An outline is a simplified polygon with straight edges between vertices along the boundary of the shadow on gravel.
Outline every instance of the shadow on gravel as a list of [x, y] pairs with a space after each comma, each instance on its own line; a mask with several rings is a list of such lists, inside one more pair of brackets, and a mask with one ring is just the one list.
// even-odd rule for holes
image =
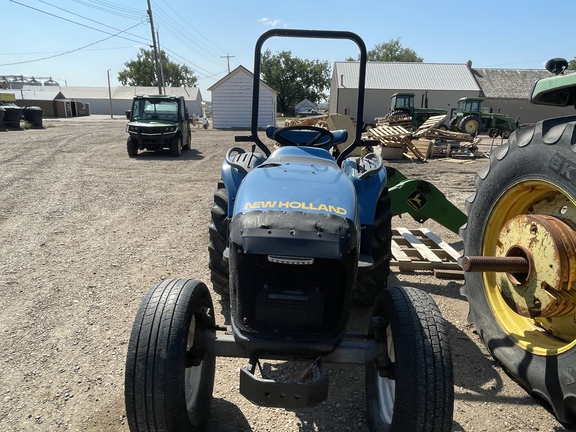
[[241, 410], [236, 405], [221, 398], [214, 398], [212, 402], [207, 430], [213, 432], [245, 431], [247, 432], [252, 430], [246, 418]]
[[183, 151], [181, 157], [175, 157], [171, 156], [170, 151], [164, 150], [160, 152], [148, 151], [140, 151], [137, 156], [130, 159], [145, 161], [160, 160], [164, 161], [169, 160], [176, 162], [180, 161], [195, 160], [200, 160], [204, 159], [203, 154], [199, 151], [195, 149], [191, 149]]
[[449, 281], [438, 279], [432, 274], [429, 275], [429, 279], [432, 283], [423, 283], [404, 280], [402, 278], [403, 276], [426, 276], [426, 273], [391, 273], [388, 282], [388, 286], [408, 286], [416, 288], [426, 292], [429, 294], [440, 295], [444, 297], [459, 300], [466, 301], [466, 298], [460, 294], [460, 289], [465, 281]]

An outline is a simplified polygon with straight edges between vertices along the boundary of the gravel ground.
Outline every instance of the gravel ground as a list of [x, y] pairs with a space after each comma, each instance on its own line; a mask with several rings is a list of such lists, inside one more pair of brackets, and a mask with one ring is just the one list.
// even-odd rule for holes
[[[125, 356], [132, 322], [140, 301], [150, 286], [164, 278], [193, 277], [209, 283], [207, 244], [210, 209], [224, 154], [239, 132], [194, 129], [192, 149], [177, 159], [165, 154], [143, 154], [135, 159], [127, 158], [123, 120], [101, 116], [75, 119], [45, 120], [46, 129], [0, 132], [0, 351], [4, 354], [0, 364], [0, 429], [4, 431], [127, 431], [123, 394]], [[566, 431], [542, 405], [510, 379], [487, 353], [466, 318], [468, 307], [459, 290], [463, 281], [438, 279], [428, 272], [401, 274], [393, 272], [390, 283], [416, 286], [432, 294], [449, 324], [455, 370], [454, 431]], [[218, 358], [213, 402], [209, 431], [366, 431], [363, 367], [327, 365], [331, 381], [329, 399], [316, 407], [295, 412], [254, 406], [238, 394], [238, 369], [246, 364], [243, 359]], [[473, 192], [474, 173], [488, 164], [483, 158], [455, 164], [439, 158], [426, 163], [390, 162], [406, 175], [430, 180], [463, 210], [465, 198]], [[458, 236], [431, 221], [424, 225], [460, 252], [462, 244]], [[349, 328], [364, 330], [370, 310], [355, 310]], [[394, 226], [419, 227], [410, 217], [394, 220]], [[216, 294], [217, 322], [224, 322]], [[479, 149], [490, 151], [490, 140]]]

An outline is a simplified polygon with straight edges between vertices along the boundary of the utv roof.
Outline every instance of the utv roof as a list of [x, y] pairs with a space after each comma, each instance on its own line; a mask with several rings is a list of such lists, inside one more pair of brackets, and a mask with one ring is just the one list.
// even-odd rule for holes
[[133, 97], [136, 99], [145, 99], [149, 98], [162, 99], [176, 99], [183, 98], [183, 96], [166, 95], [148, 94], [138, 94]]

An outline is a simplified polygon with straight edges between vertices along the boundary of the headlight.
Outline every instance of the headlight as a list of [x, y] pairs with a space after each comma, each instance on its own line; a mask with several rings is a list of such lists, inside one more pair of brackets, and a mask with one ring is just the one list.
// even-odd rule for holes
[[136, 126], [128, 126], [128, 131], [132, 132], [136, 132], [138, 131], [138, 127]]
[[164, 131], [167, 132], [174, 132], [178, 129], [177, 128], [176, 126], [169, 126], [171, 127], [166, 127]]

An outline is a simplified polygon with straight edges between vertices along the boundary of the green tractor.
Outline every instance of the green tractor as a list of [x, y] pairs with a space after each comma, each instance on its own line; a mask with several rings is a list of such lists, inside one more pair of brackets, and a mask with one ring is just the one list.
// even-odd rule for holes
[[[411, 93], [394, 93], [391, 98], [390, 112], [384, 117], [388, 119], [393, 117], [399, 119], [405, 117], [411, 117], [412, 126], [415, 130], [419, 127], [431, 117], [441, 115], [447, 115], [447, 110], [436, 108], [415, 108], [414, 103], [415, 94]], [[427, 98], [425, 93], [423, 96], [424, 97], [422, 105], [427, 105]]]
[[457, 131], [467, 133], [472, 135], [478, 133], [487, 132], [490, 137], [494, 138], [500, 136], [507, 139], [513, 131], [518, 128], [518, 121], [513, 119], [505, 114], [489, 112], [483, 112], [483, 98], [478, 98], [466, 97], [458, 100], [457, 110], [456, 115], [450, 120], [450, 129]]
[[564, 59], [552, 59], [545, 68], [558, 75], [537, 81], [530, 96], [531, 103], [571, 108], [572, 115], [542, 120], [532, 126], [516, 130], [507, 142], [497, 147], [490, 155], [490, 164], [475, 176], [476, 191], [466, 202], [468, 221], [460, 230], [464, 246], [462, 262], [466, 280], [461, 292], [469, 301], [469, 319], [493, 356], [530, 394], [548, 402], [559, 420], [566, 423], [576, 422], [576, 156], [574, 145], [576, 138], [576, 73], [563, 74], [568, 64]]

